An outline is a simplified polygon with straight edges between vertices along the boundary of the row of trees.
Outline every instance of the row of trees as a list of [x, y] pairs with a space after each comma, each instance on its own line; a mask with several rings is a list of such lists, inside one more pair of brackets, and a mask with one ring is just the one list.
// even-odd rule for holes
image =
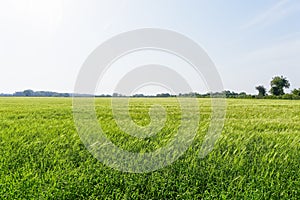
[[37, 91], [29, 90], [25, 90], [20, 92], [16, 92], [11, 96], [28, 97], [69, 97], [72, 96], [68, 93], [60, 93], [48, 91]]
[[[271, 89], [268, 91], [271, 93], [271, 97], [278, 98], [295, 99], [299, 99], [300, 97], [300, 88], [292, 90], [292, 92], [288, 94], [285, 94], [284, 89], [286, 89], [290, 88], [290, 83], [286, 77], [280, 76], [277, 76], [273, 77], [270, 83]], [[256, 97], [262, 98], [266, 98], [264, 97], [268, 96], [267, 89], [262, 85], [258, 85], [260, 86], [256, 86], [256, 88], [258, 91], [258, 96]]]
[[[258, 95], [247, 94], [244, 92], [237, 93], [233, 91], [229, 91], [227, 90], [220, 92], [201, 94], [195, 92], [185, 93], [181, 93], [177, 95], [173, 95], [168, 93], [163, 93], [149, 96], [142, 94], [135, 94], [131, 97], [173, 97], [177, 96], [182, 97], [189, 97], [208, 98], [212, 96], [215, 97], [237, 98], [257, 98], [280, 99], [300, 99], [300, 88], [292, 90], [291, 93], [285, 94], [284, 89], [288, 89], [290, 86], [290, 82], [286, 77], [280, 76], [276, 76], [272, 78], [270, 83], [271, 89], [270, 87], [269, 93], [272, 95], [268, 95], [267, 88], [262, 85], [255, 86], [258, 91]], [[61, 93], [46, 91], [41, 91], [25, 90], [21, 92], [16, 92], [13, 94], [0, 94], [0, 96], [33, 96], [46, 97], [70, 97], [74, 95], [70, 93]], [[95, 95], [97, 97], [130, 97], [128, 96], [117, 93], [113, 93], [113, 95]], [[78, 95], [81, 96], [94, 96], [94, 95]]]

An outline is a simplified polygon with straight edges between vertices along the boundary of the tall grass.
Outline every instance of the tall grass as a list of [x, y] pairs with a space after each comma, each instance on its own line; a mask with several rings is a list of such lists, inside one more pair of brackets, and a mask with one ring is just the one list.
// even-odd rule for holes
[[[106, 166], [91, 156], [82, 143], [76, 131], [72, 115], [72, 103], [70, 98], [0, 98], [0, 199], [138, 199], [235, 199], [299, 199], [300, 193], [300, 101], [278, 100], [228, 100], [227, 116], [222, 135], [212, 152], [202, 160], [199, 156], [199, 150], [210, 121], [210, 99], [199, 99], [201, 114], [198, 133], [192, 145], [182, 157], [169, 166], [151, 173], [141, 174], [135, 174], [120, 172]], [[176, 100], [171, 98], [162, 99], [132, 99], [131, 104], [131, 116], [136, 123], [142, 125], [148, 125], [149, 121], [148, 108], [153, 104], [160, 104], [166, 107], [168, 118], [165, 126], [155, 137], [148, 139], [136, 139], [122, 132], [114, 121], [110, 107], [110, 99], [96, 99], [97, 117], [108, 137], [116, 144], [122, 148], [132, 151], [150, 151], [165, 145], [172, 134], [179, 126], [180, 113]]]

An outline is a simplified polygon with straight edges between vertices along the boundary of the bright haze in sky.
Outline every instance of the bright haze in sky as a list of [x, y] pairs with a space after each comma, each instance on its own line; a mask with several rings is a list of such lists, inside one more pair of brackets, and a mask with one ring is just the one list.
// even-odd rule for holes
[[[282, 0], [248, 1], [230, 0], [226, 1], [218, 0], [190, 0], [185, 1], [175, 0], [122, 0], [109, 0], [105, 1], [93, 0], [82, 1], [72, 0], [1, 0], [0, 5], [0, 93], [11, 93], [27, 89], [63, 92], [73, 92], [75, 81], [80, 68], [91, 52], [103, 42], [113, 36], [123, 32], [141, 28], [158, 28], [172, 30], [187, 36], [203, 47], [215, 64], [223, 81], [224, 89], [250, 93], [256, 93], [255, 86], [262, 84], [269, 88], [269, 82], [274, 75], [285, 75], [291, 82], [291, 89], [300, 87], [300, 0]], [[126, 72], [126, 66], [130, 67], [130, 59], [148, 59], [152, 58], [158, 62], [165, 59], [160, 55], [143, 53], [132, 58], [125, 59], [114, 66], [104, 80], [102, 89], [97, 93], [111, 93], [114, 82]], [[202, 82], [191, 75], [190, 80], [198, 92], [206, 92]], [[160, 89], [148, 87], [141, 91], [145, 93], [151, 93], [160, 92]], [[173, 59], [174, 66], [181, 70], [187, 66]]]

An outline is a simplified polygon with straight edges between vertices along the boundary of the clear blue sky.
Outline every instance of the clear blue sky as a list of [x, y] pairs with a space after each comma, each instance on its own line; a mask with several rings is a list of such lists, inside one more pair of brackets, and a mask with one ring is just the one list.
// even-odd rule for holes
[[300, 0], [250, 0], [246, 1], [234, 0], [196, 0], [192, 1], [168, 0], [109, 0], [105, 1], [91, 0], [84, 1], [70, 0], [1, 0], [0, 5], [0, 93], [11, 93], [25, 89], [58, 91], [63, 92], [72, 92], [78, 72], [83, 62], [92, 51], [105, 40], [119, 33], [139, 28], [149, 27], [170, 29], [186, 35], [200, 44], [214, 61], [223, 81], [225, 89], [255, 93], [255, 85], [262, 84], [269, 87], [269, 83], [273, 75], [285, 75], [292, 83], [291, 88], [300, 88]]

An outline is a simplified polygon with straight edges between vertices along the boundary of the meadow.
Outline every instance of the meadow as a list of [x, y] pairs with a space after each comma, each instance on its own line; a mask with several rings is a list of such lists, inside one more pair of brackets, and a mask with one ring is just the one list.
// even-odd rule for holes
[[[300, 101], [285, 100], [227, 99], [227, 110], [225, 123], [222, 134], [211, 153], [203, 158], [199, 158], [199, 150], [209, 125], [211, 108], [209, 99], [199, 99], [200, 115], [199, 129], [194, 141], [185, 154], [171, 165], [153, 172], [139, 174], [135, 173], [120, 172], [103, 164], [93, 157], [80, 140], [73, 119], [71, 98], [0, 98], [0, 199], [299, 199], [300, 195]], [[130, 151], [149, 151], [164, 146], [173, 133], [181, 125], [178, 121], [180, 114], [178, 105], [175, 98], [136, 98], [131, 100], [130, 109], [131, 118], [138, 124], [145, 125], [151, 122], [147, 111], [152, 104], [160, 104], [166, 108], [167, 114], [167, 120], [165, 126], [155, 137], [138, 140], [121, 131], [114, 121], [111, 110], [111, 98], [97, 98], [96, 103], [96, 109], [98, 120], [107, 136], [117, 145]]]

